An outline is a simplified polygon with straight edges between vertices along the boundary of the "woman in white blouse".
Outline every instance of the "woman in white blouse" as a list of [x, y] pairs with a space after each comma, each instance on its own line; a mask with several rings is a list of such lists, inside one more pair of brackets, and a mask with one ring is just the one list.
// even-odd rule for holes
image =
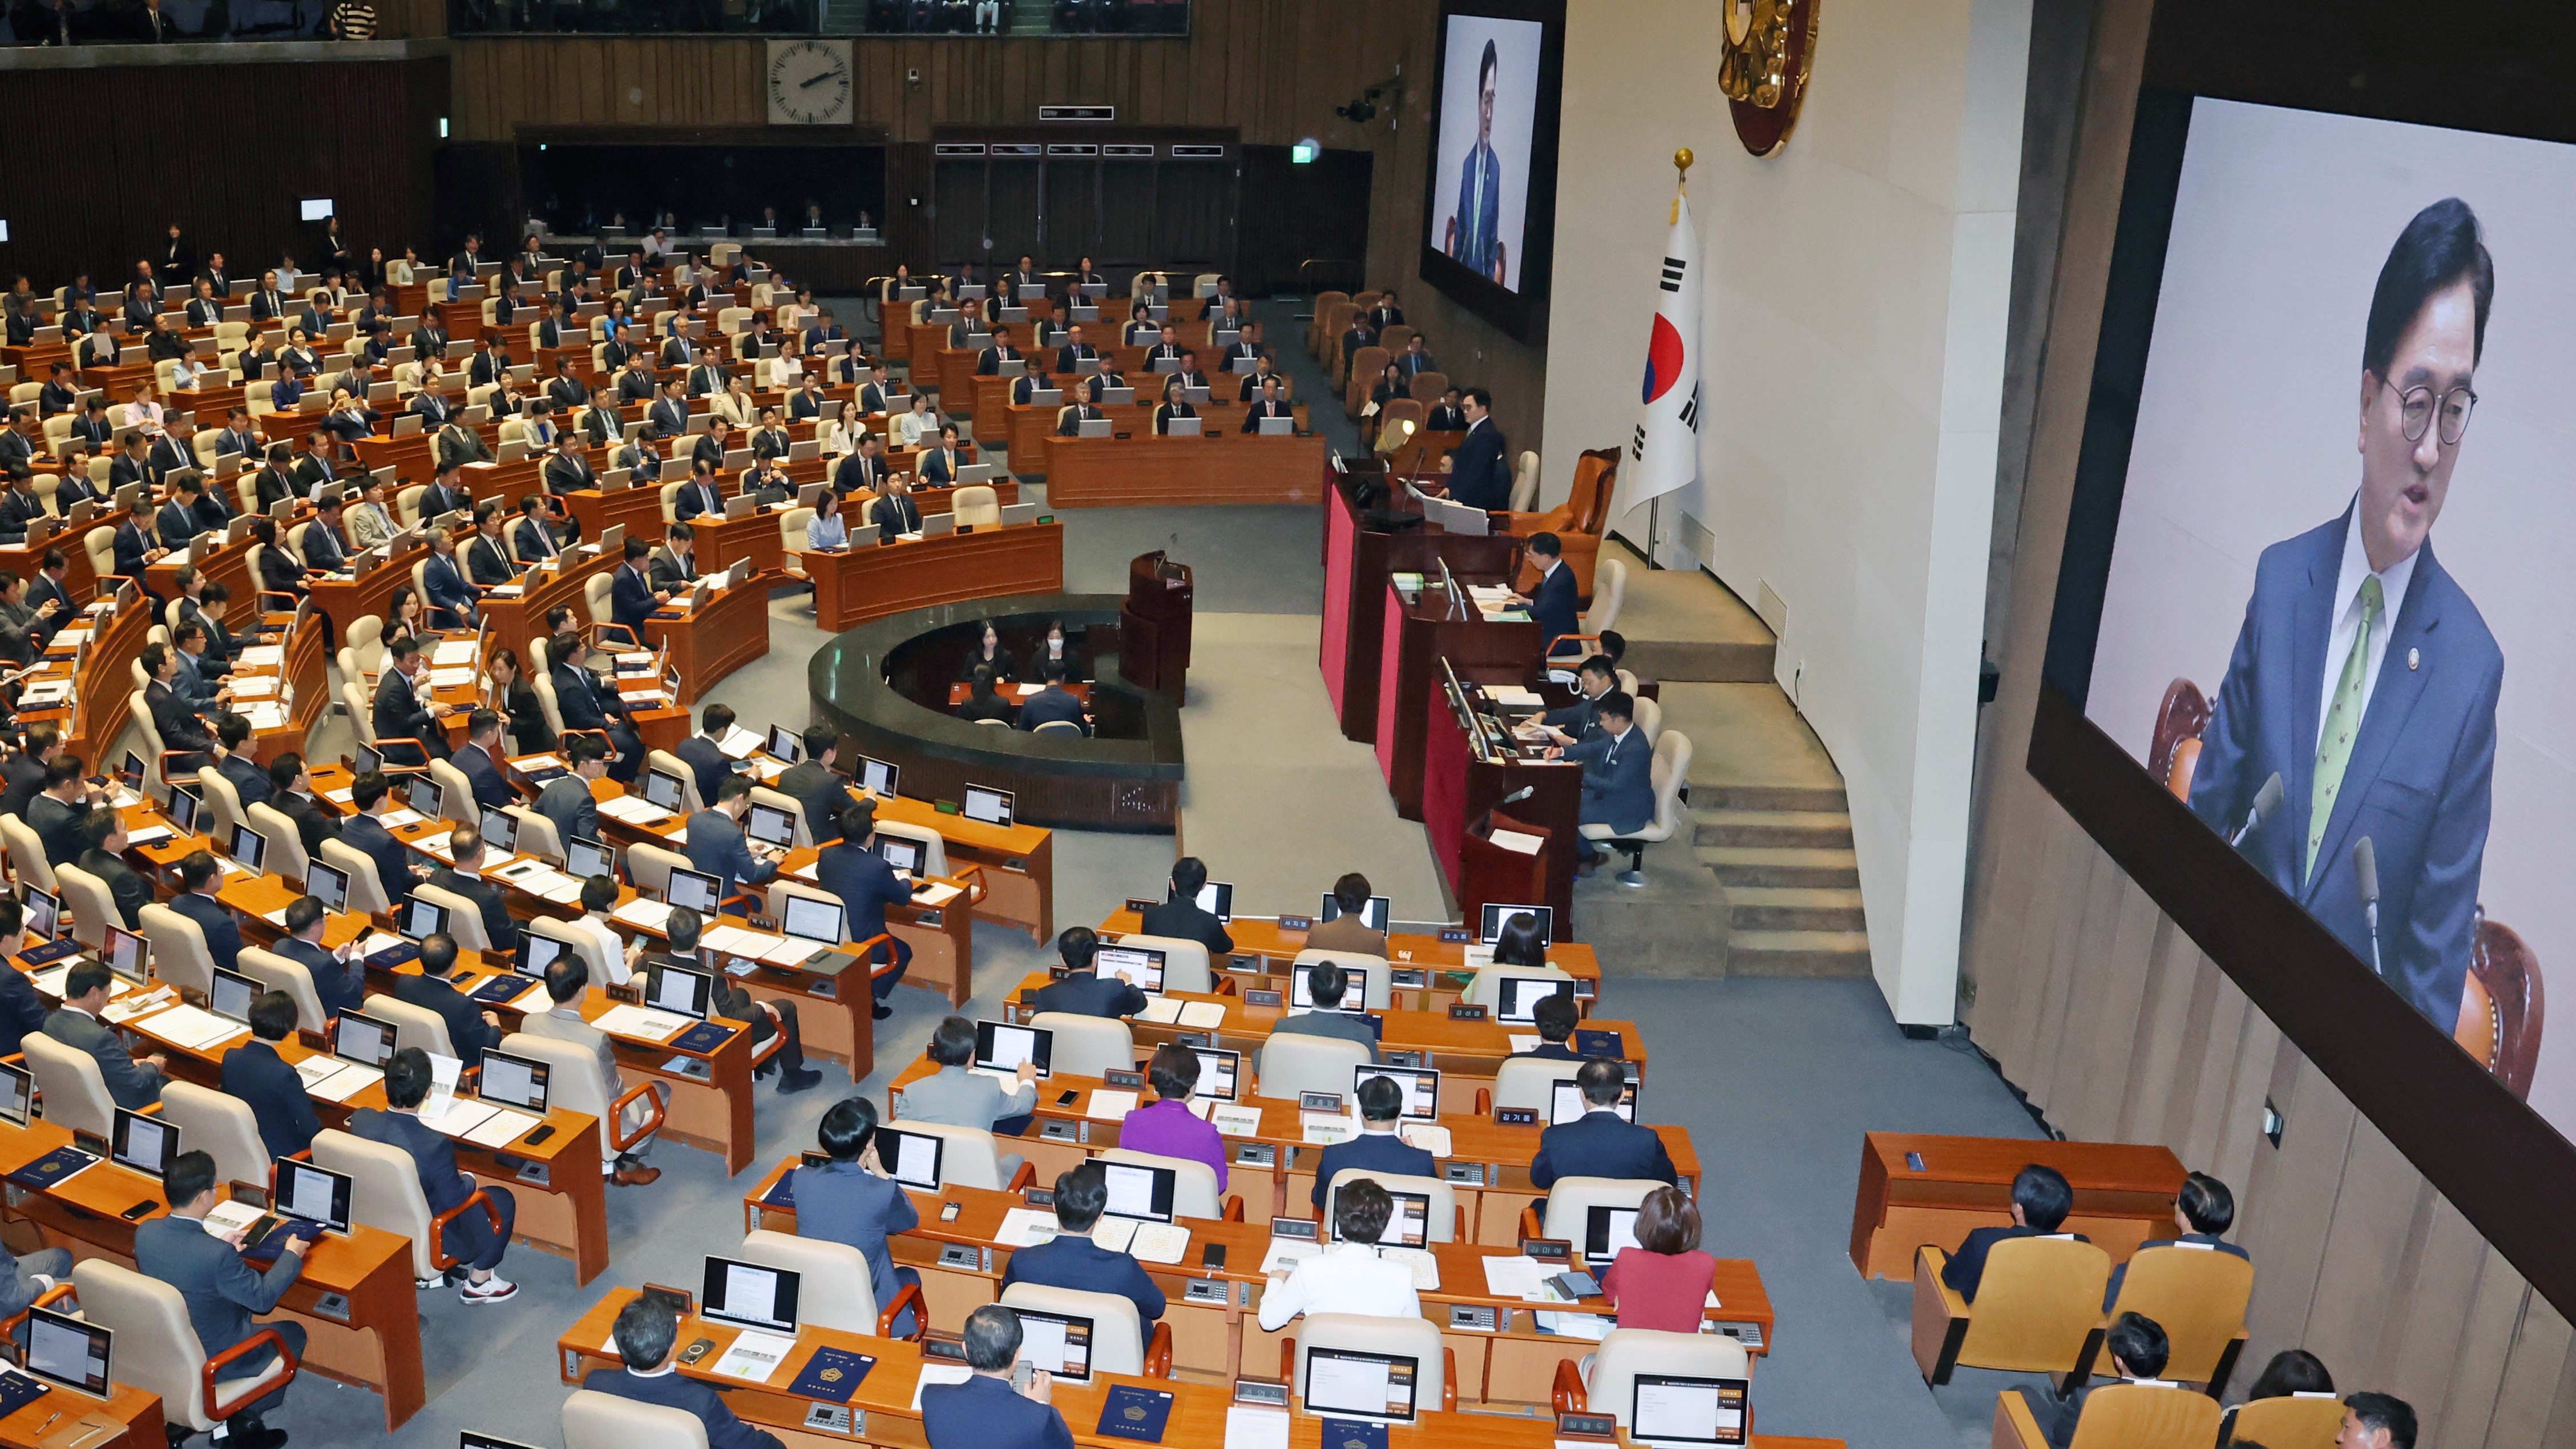
[[847, 547], [847, 534], [845, 522], [838, 513], [837, 498], [828, 488], [818, 495], [813, 514], [807, 525], [808, 548], [814, 550], [838, 549]]
[[735, 428], [748, 429], [757, 421], [751, 398], [749, 378], [737, 373], [731, 380], [725, 393], [711, 397], [708, 401], [711, 413], [726, 418]]

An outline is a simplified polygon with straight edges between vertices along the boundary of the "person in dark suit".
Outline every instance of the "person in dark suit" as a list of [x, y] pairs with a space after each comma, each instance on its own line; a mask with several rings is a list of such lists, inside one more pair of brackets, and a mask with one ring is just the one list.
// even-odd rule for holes
[[891, 957], [891, 969], [879, 969], [872, 979], [874, 1019], [884, 1020], [894, 1014], [886, 1002], [907, 971], [914, 953], [906, 941], [887, 932], [886, 907], [910, 902], [912, 888], [873, 847], [875, 806], [872, 799], [854, 801], [841, 816], [840, 839], [820, 850], [816, 865], [818, 886], [843, 902], [848, 940], [864, 943], [884, 934], [888, 939], [869, 954], [872, 967]]
[[1531, 1182], [1543, 1191], [1562, 1177], [1585, 1176], [1677, 1182], [1677, 1174], [1660, 1136], [1649, 1126], [1623, 1120], [1616, 1110], [1627, 1088], [1621, 1063], [1593, 1058], [1580, 1067], [1574, 1077], [1587, 1109], [1583, 1118], [1546, 1128], [1531, 1167]]
[[730, 898], [743, 887], [764, 883], [775, 875], [784, 856], [775, 847], [749, 841], [741, 828], [753, 783], [749, 776], [728, 773], [719, 785], [712, 803], [688, 816], [685, 851], [693, 867], [719, 879], [721, 897]]
[[1022, 353], [1012, 344], [1010, 327], [1000, 326], [993, 330], [990, 344], [980, 353], [976, 369], [977, 375], [988, 376], [999, 375], [1002, 362], [1022, 360]]
[[0, 814], [16, 814], [24, 821], [34, 801], [45, 789], [47, 762], [62, 749], [60, 729], [52, 724], [37, 724], [26, 727], [21, 733], [20, 746], [0, 761]]
[[1571, 744], [1598, 732], [1597, 709], [1599, 700], [1617, 688], [1617, 666], [1606, 654], [1596, 654], [1586, 658], [1577, 671], [1575, 701], [1567, 706], [1545, 712], [1538, 723], [1560, 744]]
[[36, 614], [36, 633], [41, 639], [48, 641], [80, 612], [67, 589], [68, 558], [61, 549], [48, 546], [39, 560], [37, 573], [30, 581], [23, 603]]
[[[136, 1270], [177, 1289], [187, 1306], [190, 1325], [209, 1359], [263, 1333], [276, 1332], [289, 1355], [300, 1358], [308, 1343], [305, 1327], [291, 1318], [264, 1323], [254, 1317], [273, 1312], [299, 1277], [313, 1238], [305, 1233], [289, 1234], [268, 1269], [256, 1272], [243, 1257], [240, 1230], [217, 1231], [205, 1219], [220, 1200], [218, 1170], [211, 1153], [188, 1150], [175, 1160], [162, 1185], [171, 1213], [139, 1223], [133, 1232]], [[236, 1411], [224, 1424], [226, 1449], [277, 1449], [288, 1440], [285, 1432], [267, 1427], [263, 1419], [282, 1405], [290, 1380]], [[246, 1381], [254, 1379], [278, 1358], [277, 1347], [264, 1344], [225, 1365]]]
[[214, 965], [224, 970], [237, 970], [239, 953], [243, 943], [239, 926], [228, 909], [217, 901], [215, 894], [222, 884], [223, 871], [211, 853], [200, 849], [183, 858], [178, 867], [179, 893], [171, 900], [170, 907], [199, 926]]
[[[2202, 1172], [2189, 1172], [2177, 1197], [2174, 1218], [2178, 1236], [2141, 1242], [2140, 1249], [2184, 1245], [2229, 1254], [2250, 1261], [2250, 1254], [2242, 1247], [2222, 1238], [2232, 1225], [2235, 1208], [2231, 1190], [2220, 1180]], [[2126, 1262], [2114, 1265], [2104, 1299], [2104, 1312], [2108, 1314], [2117, 1302], [2125, 1276]]]
[[315, 573], [337, 573], [347, 568], [350, 549], [342, 524], [345, 507], [342, 499], [334, 496], [317, 504], [314, 518], [302, 534], [304, 559], [308, 569]]
[[181, 665], [177, 651], [165, 644], [147, 644], [140, 659], [149, 680], [144, 697], [164, 749], [177, 753], [179, 757], [168, 762], [170, 768], [189, 772], [205, 762], [203, 757], [215, 743], [199, 718], [177, 691], [175, 681]]
[[532, 493], [522, 498], [520, 505], [521, 520], [512, 531], [513, 555], [521, 566], [560, 556], [560, 546], [553, 528], [546, 519], [547, 506], [544, 496]]
[[286, 1040], [297, 1029], [298, 1015], [294, 1000], [284, 991], [267, 991], [253, 999], [248, 1016], [253, 1038], [229, 1049], [221, 1062], [220, 1089], [248, 1104], [254, 1112], [263, 1146], [275, 1158], [306, 1152], [322, 1125], [297, 1072], [281, 1058], [274, 1044]]
[[[1997, 1243], [2017, 1238], [2059, 1235], [2059, 1228], [2073, 1207], [2073, 1190], [2061, 1171], [2037, 1163], [2023, 1167], [2012, 1184], [2010, 1226], [1973, 1228], [1942, 1268], [1942, 1282], [1973, 1304], [1990, 1250]], [[2079, 1233], [2066, 1235], [2080, 1241], [2090, 1241]]]
[[1513, 1053], [1513, 1059], [1530, 1059], [1580, 1062], [1587, 1059], [1567, 1045], [1580, 1020], [1578, 1008], [1573, 998], [1562, 993], [1554, 993], [1540, 999], [1533, 1009], [1533, 1021], [1542, 1044], [1528, 1051]]
[[252, 805], [270, 802], [274, 787], [266, 772], [248, 754], [251, 730], [247, 716], [227, 711], [217, 721], [216, 770], [231, 785], [245, 811]]
[[1152, 416], [1154, 434], [1169, 435], [1171, 423], [1177, 419], [1193, 419], [1199, 416], [1194, 405], [1186, 401], [1181, 380], [1177, 375], [1166, 380], [1163, 391], [1163, 401], [1156, 407]]
[[1078, 925], [1059, 933], [1056, 945], [1066, 973], [1025, 998], [1025, 1007], [1031, 1012], [1059, 1011], [1113, 1019], [1129, 1017], [1145, 1009], [1149, 998], [1124, 972], [1109, 980], [1101, 980], [1093, 970], [1098, 943], [1095, 931]]
[[520, 932], [510, 913], [502, 889], [481, 877], [480, 870], [490, 853], [485, 848], [480, 829], [476, 825], [459, 824], [454, 827], [449, 842], [452, 865], [432, 868], [428, 883], [465, 899], [477, 908], [485, 935], [495, 951], [515, 951]]
[[[425, 698], [429, 662], [413, 635], [396, 638], [387, 649], [387, 662], [372, 705], [372, 725], [380, 747], [393, 764], [421, 764], [423, 750], [428, 758], [445, 759], [450, 753], [442, 720], [455, 712], [455, 706]], [[395, 743], [406, 740], [419, 742], [417, 749]]]
[[1483, 387], [1469, 388], [1462, 396], [1461, 410], [1467, 426], [1466, 436], [1444, 461], [1447, 493], [1456, 503], [1491, 511], [1508, 508], [1511, 486], [1504, 439], [1489, 417], [1490, 395]]
[[1357, 971], [1328, 960], [1316, 962], [1308, 974], [1308, 993], [1314, 1009], [1294, 1013], [1275, 1022], [1272, 1036], [1299, 1035], [1333, 1037], [1351, 1041], [1367, 1048], [1374, 1063], [1382, 1024], [1370, 1016], [1341, 1009], [1347, 993], [1356, 987], [1365, 994], [1365, 977]]
[[509, 784], [500, 760], [503, 749], [503, 718], [499, 711], [479, 706], [468, 715], [466, 744], [455, 752], [450, 761], [466, 776], [478, 806], [484, 809], [503, 809], [519, 803], [519, 797]]
[[343, 827], [342, 838], [347, 845], [369, 858], [376, 866], [379, 884], [387, 901], [397, 910], [422, 876], [411, 862], [409, 850], [381, 822], [393, 803], [391, 784], [385, 773], [373, 769], [359, 773], [353, 781], [351, 802], [357, 813]]
[[944, 485], [956, 482], [959, 468], [964, 465], [959, 443], [959, 430], [955, 423], [942, 424], [936, 447], [923, 448], [917, 455], [915, 469], [917, 478], [926, 485]]
[[977, 665], [970, 683], [970, 695], [965, 703], [956, 708], [957, 717], [972, 722], [995, 720], [1007, 725], [1015, 722], [1018, 716], [1017, 706], [996, 693], [994, 673], [989, 666]]
[[46, 762], [45, 784], [22, 818], [38, 836], [49, 864], [56, 866], [75, 863], [87, 844], [80, 831], [95, 807], [108, 799], [106, 788], [91, 785], [84, 779], [81, 762], [77, 757], [60, 752]]
[[[919, 1215], [904, 1189], [888, 1177], [869, 1169], [864, 1160], [879, 1125], [874, 1103], [860, 1095], [838, 1102], [824, 1113], [816, 1138], [828, 1161], [793, 1168], [792, 1189], [797, 1212], [797, 1236], [842, 1244], [858, 1251], [868, 1264], [876, 1305], [881, 1313], [906, 1287], [920, 1284], [919, 1271], [892, 1263], [888, 1240], [919, 1225]], [[908, 1306], [893, 1325], [898, 1336], [911, 1332], [916, 1311]]]
[[479, 1190], [490, 1204], [490, 1212], [468, 1209], [448, 1223], [441, 1237], [445, 1253], [462, 1260], [467, 1279], [458, 1296], [470, 1306], [506, 1302], [518, 1289], [495, 1271], [507, 1252], [515, 1219], [515, 1197], [498, 1185], [480, 1187], [458, 1168], [450, 1141], [420, 1122], [417, 1114], [431, 1087], [431, 1070], [426, 1054], [418, 1048], [405, 1048], [393, 1054], [382, 1083], [391, 1110], [361, 1109], [353, 1113], [348, 1130], [360, 1137], [398, 1147], [412, 1157], [430, 1212], [440, 1215], [463, 1205]]
[[776, 788], [801, 802], [810, 836], [819, 846], [837, 838], [844, 812], [852, 801], [847, 779], [834, 769], [838, 756], [838, 731], [833, 725], [810, 725], [801, 737], [803, 759], [780, 775]]
[[711, 703], [702, 710], [702, 731], [681, 742], [673, 752], [692, 768], [700, 800], [711, 800], [722, 780], [733, 773], [734, 760], [723, 751], [720, 743], [734, 726], [738, 715], [729, 705]]
[[624, 1367], [594, 1369], [582, 1379], [585, 1390], [686, 1412], [701, 1422], [709, 1449], [783, 1449], [777, 1436], [736, 1418], [715, 1387], [676, 1372], [675, 1355], [679, 1345], [679, 1314], [658, 1296], [639, 1296], [623, 1306], [614, 1322], [613, 1337]]
[[1010, 1380], [1023, 1337], [1018, 1314], [997, 1302], [976, 1309], [965, 1321], [964, 1340], [972, 1376], [963, 1383], [924, 1386], [920, 1391], [924, 1431], [931, 1449], [1073, 1449], [1073, 1439], [1061, 1414], [1052, 1407], [1052, 1374], [1036, 1370], [1026, 1390], [1015, 1390]]
[[1399, 1134], [1404, 1098], [1402, 1089], [1389, 1077], [1369, 1077], [1360, 1083], [1356, 1092], [1363, 1128], [1358, 1136], [1326, 1147], [1317, 1166], [1310, 1200], [1321, 1218], [1335, 1174], [1349, 1168], [1400, 1176], [1437, 1176], [1436, 1160], [1429, 1150], [1406, 1143]]
[[318, 897], [306, 894], [289, 903], [284, 915], [286, 936], [280, 940], [275, 953], [306, 968], [326, 1017], [362, 1008], [366, 987], [364, 961], [355, 954], [353, 941], [336, 953], [322, 944], [328, 912]]
[[1035, 731], [1040, 724], [1052, 722], [1074, 723], [1085, 735], [1091, 733], [1089, 720], [1081, 699], [1064, 688], [1065, 667], [1060, 661], [1050, 661], [1040, 667], [1040, 675], [1046, 686], [1038, 694], [1023, 701], [1019, 707], [1016, 728], [1025, 731]]
[[462, 485], [454, 464], [441, 463], [417, 502], [417, 516], [423, 520], [430, 520], [451, 512], [460, 512], [470, 515], [476, 510], [476, 503], [470, 491]]
[[156, 1053], [134, 1060], [113, 1028], [106, 1026], [100, 1017], [110, 997], [112, 974], [106, 965], [86, 961], [73, 967], [65, 978], [63, 1004], [46, 1018], [42, 1034], [94, 1058], [110, 1096], [117, 1105], [137, 1112], [158, 1101], [165, 1081], [166, 1056]]
[[833, 489], [845, 498], [860, 492], [882, 492], [892, 474], [883, 454], [883, 436], [872, 432], [860, 436], [855, 452], [841, 463], [833, 475]]
[[1079, 437], [1082, 422], [1105, 419], [1106, 412], [1089, 397], [1077, 395], [1077, 400], [1068, 404], [1059, 415], [1057, 437]]
[[477, 621], [479, 591], [467, 579], [456, 555], [453, 537], [443, 529], [431, 529], [427, 534], [431, 554], [423, 566], [423, 579], [432, 628], [469, 628]]
[[1141, 1326], [1160, 1321], [1167, 1307], [1166, 1296], [1130, 1253], [1100, 1247], [1090, 1236], [1107, 1203], [1106, 1171], [1096, 1162], [1085, 1162], [1055, 1178], [1055, 1209], [1059, 1232], [1048, 1242], [1014, 1251], [1000, 1283], [1004, 1293], [1017, 1282], [1125, 1297], [1135, 1305]]
[[[711, 1015], [746, 1023], [754, 1046], [783, 1034], [785, 1041], [753, 1075], [778, 1071], [777, 1092], [792, 1095], [818, 1084], [822, 1073], [805, 1066], [798, 1009], [794, 1001], [759, 1001], [728, 977], [718, 976], [710, 997]], [[647, 999], [659, 997], [660, 974], [668, 965], [701, 970], [698, 949], [705, 920], [697, 912], [684, 907], [673, 909], [664, 924], [669, 951], [644, 956], [637, 965], [647, 973]]]
[[[2110, 1360], [2109, 1373], [2122, 1382], [2164, 1383], [2160, 1377], [2170, 1358], [2170, 1342], [2166, 1331], [2154, 1320], [2136, 1312], [2125, 1312], [2114, 1320], [2103, 1338], [2103, 1348]], [[2069, 1449], [2093, 1386], [2089, 1380], [2062, 1399], [2054, 1395], [2030, 1395], [2035, 1415], [2050, 1449]]]
[[1181, 857], [1174, 862], [1166, 899], [1142, 913], [1142, 930], [1147, 934], [1201, 941], [1213, 957], [1228, 955], [1234, 950], [1234, 941], [1214, 913], [1199, 907], [1196, 898], [1207, 882], [1206, 866], [1195, 857]]
[[555, 693], [558, 715], [566, 731], [593, 731], [606, 734], [615, 751], [606, 773], [621, 784], [630, 784], [641, 772], [643, 747], [628, 717], [625, 702], [614, 690], [606, 688], [581, 662], [587, 645], [576, 635], [558, 635], [548, 641], [553, 661], [548, 677]]
[[1533, 619], [1539, 624], [1544, 651], [1560, 638], [1580, 632], [1579, 592], [1572, 568], [1562, 562], [1562, 542], [1554, 532], [1541, 531], [1530, 538], [1527, 547], [1530, 562], [1540, 570], [1540, 578], [1528, 597], [1513, 596], [1528, 607]]
[[716, 464], [702, 457], [692, 457], [691, 477], [673, 497], [674, 521], [684, 525], [703, 514], [721, 519], [725, 510], [721, 483], [715, 474]]
[[[459, 949], [452, 935], [438, 931], [420, 942], [419, 973], [397, 973], [393, 993], [397, 999], [437, 1014], [445, 1024], [453, 1051], [468, 1070], [478, 1065], [483, 1051], [497, 1047], [503, 1034], [498, 1015], [480, 1007], [447, 979], [455, 971]], [[459, 832], [473, 829], [460, 825]]]
[[1260, 423], [1268, 418], [1293, 419], [1293, 409], [1282, 395], [1276, 375], [1263, 380], [1260, 396], [1249, 403], [1240, 431], [1248, 434], [1260, 432]]
[[[11, 969], [0, 972], [0, 1054], [14, 1055], [20, 1052], [25, 1035], [42, 1031], [48, 1011], [27, 972]], [[11, 959], [37, 943], [29, 941], [25, 931], [25, 909], [15, 897], [0, 892], [0, 960]], [[5, 1295], [0, 1295], [0, 1306], [5, 1306]]]
[[317, 855], [320, 842], [341, 838], [341, 830], [335, 819], [321, 809], [315, 797], [311, 779], [301, 755], [290, 752], [272, 761], [267, 770], [273, 791], [269, 804], [297, 824], [300, 842], [309, 856]]
[[479, 588], [510, 582], [520, 571], [520, 565], [514, 562], [503, 534], [505, 513], [498, 501], [485, 501], [476, 505], [474, 511], [476, 531], [465, 547], [466, 570], [473, 584]]
[[[1622, 834], [1644, 828], [1656, 815], [1656, 797], [1652, 774], [1652, 749], [1633, 723], [1634, 704], [1627, 694], [1613, 689], [1594, 703], [1599, 732], [1572, 745], [1546, 749], [1546, 758], [1570, 760], [1583, 766], [1579, 823], [1605, 825]], [[1603, 856], [1586, 841], [1585, 861], [1596, 862]]]
[[613, 574], [611, 596], [613, 622], [624, 627], [639, 644], [643, 641], [643, 625], [656, 609], [668, 602], [669, 592], [655, 590], [645, 577], [644, 562], [652, 548], [643, 538], [628, 537], [623, 544], [623, 562]]
[[[2453, 198], [2423, 209], [2404, 229], [2382, 267], [2369, 310], [2362, 360], [2359, 487], [2339, 517], [2262, 551], [2240, 633], [2211, 709], [2190, 791], [2190, 807], [2441, 1030], [2454, 1028], [2471, 958], [2490, 812], [2503, 655], [2475, 604], [2436, 558], [2429, 535], [2444, 505], [2474, 403], [2472, 384], [2493, 294], [2493, 268], [2468, 205]], [[2364, 904], [2355, 850], [2371, 842], [2380, 892], [2374, 917]], [[2254, 801], [2274, 776], [2288, 789], [2274, 818], [2253, 820]]]

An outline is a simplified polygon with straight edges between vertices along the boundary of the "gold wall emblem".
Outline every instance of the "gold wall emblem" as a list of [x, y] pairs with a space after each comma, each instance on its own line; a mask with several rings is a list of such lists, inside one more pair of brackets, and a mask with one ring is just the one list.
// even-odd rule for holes
[[1720, 90], [1727, 96], [1738, 138], [1754, 157], [1772, 156], [1784, 145], [1795, 124], [1810, 71], [1817, 38], [1817, 0], [1723, 0], [1725, 32], [1719, 75]]

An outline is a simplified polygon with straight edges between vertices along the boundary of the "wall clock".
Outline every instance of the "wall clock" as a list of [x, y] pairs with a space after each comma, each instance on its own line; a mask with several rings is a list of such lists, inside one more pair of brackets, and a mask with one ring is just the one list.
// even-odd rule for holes
[[811, 125], [848, 124], [853, 120], [854, 76], [851, 42], [844, 39], [770, 40], [766, 51], [766, 88], [770, 125]]

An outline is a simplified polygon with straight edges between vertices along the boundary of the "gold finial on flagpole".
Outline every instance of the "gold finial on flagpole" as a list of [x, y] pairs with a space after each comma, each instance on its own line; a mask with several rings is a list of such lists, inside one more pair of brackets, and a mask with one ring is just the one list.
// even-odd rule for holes
[[1695, 159], [1693, 151], [1686, 146], [1674, 152], [1673, 161], [1680, 173], [1676, 196], [1671, 208], [1672, 215], [1669, 224], [1678, 225], [1681, 191], [1686, 190], [1687, 174]]
[[1674, 162], [1686, 182], [1687, 172], [1694, 163], [1695, 157], [1693, 152], [1688, 146], [1677, 150], [1674, 156]]

